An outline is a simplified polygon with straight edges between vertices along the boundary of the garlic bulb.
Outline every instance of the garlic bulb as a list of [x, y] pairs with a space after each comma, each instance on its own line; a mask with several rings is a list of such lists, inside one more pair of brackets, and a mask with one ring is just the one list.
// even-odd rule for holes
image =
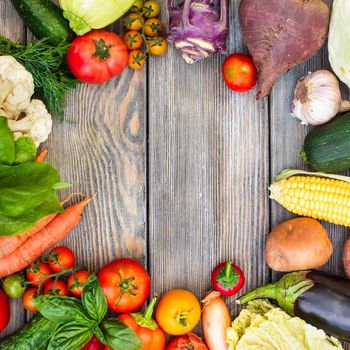
[[335, 75], [329, 71], [325, 70], [321, 70], [310, 73], [299, 81], [296, 87], [292, 104], [292, 116], [298, 118], [303, 124], [320, 125], [326, 123], [332, 119], [337, 113], [350, 110], [350, 102], [342, 100], [339, 83]]

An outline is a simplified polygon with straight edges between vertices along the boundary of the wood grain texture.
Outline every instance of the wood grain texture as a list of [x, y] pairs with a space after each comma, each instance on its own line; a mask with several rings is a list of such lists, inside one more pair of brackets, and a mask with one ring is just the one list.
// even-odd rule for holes
[[[22, 41], [25, 36], [25, 28], [22, 23], [16, 12], [11, 5], [10, 1], [5, 1], [1, 0], [0, 3], [0, 34], [9, 38], [15, 41]], [[21, 304], [21, 300], [16, 300], [12, 299], [10, 307], [11, 307], [11, 316], [9, 324], [5, 330], [0, 334], [0, 338], [9, 334], [20, 327], [25, 323], [25, 312]]]
[[[268, 135], [268, 101], [256, 102], [254, 91], [246, 94], [236, 94], [226, 88], [221, 77], [221, 66], [225, 56], [219, 55], [192, 65], [187, 65], [172, 47], [165, 58], [152, 58], [149, 62], [149, 180], [148, 185], [149, 197], [149, 260], [154, 292], [162, 293], [172, 288], [188, 288], [201, 297], [211, 288], [210, 272], [217, 263], [231, 259], [243, 268], [247, 281], [244, 292], [269, 280], [269, 273], [264, 262], [264, 241], [269, 228], [269, 214], [267, 190], [269, 174]], [[231, 26], [229, 44], [229, 51], [243, 51], [243, 44], [236, 15], [238, 3], [234, 3], [230, 11]], [[234, 298], [228, 300], [233, 313], [235, 313]], [[167, 22], [167, 14], [163, 10], [163, 19]], [[162, 1], [162, 8], [166, 9], [166, 1]]]

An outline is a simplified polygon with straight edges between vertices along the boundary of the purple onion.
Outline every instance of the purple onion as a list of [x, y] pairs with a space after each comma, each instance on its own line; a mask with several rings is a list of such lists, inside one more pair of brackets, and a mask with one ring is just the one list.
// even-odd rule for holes
[[186, 0], [179, 5], [175, 5], [176, 0], [168, 0], [168, 8], [170, 20], [170, 31], [168, 39], [181, 53], [187, 63], [193, 63], [205, 58], [217, 52], [226, 53], [226, 41], [228, 33], [228, 12], [229, 0]]

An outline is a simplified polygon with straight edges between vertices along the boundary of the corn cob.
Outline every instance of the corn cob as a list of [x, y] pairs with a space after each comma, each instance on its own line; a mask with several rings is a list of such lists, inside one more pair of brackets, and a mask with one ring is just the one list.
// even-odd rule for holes
[[350, 183], [348, 182], [335, 179], [315, 176], [292, 176], [273, 183], [270, 187], [270, 198], [275, 200], [288, 210], [300, 216], [305, 216], [320, 220], [324, 220], [332, 223], [346, 226], [350, 226]]

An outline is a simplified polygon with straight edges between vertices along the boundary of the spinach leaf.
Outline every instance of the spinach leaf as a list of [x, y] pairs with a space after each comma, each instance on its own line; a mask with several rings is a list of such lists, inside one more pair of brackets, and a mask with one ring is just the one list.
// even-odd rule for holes
[[13, 162], [15, 158], [15, 144], [13, 135], [11, 130], [9, 129], [8, 124], [7, 118], [3, 116], [0, 116], [0, 164], [11, 165]]
[[85, 345], [89, 342], [93, 335], [93, 331], [92, 331], [91, 327], [81, 325], [78, 323], [72, 322], [62, 326], [55, 332], [48, 345], [47, 350], [79, 350]]
[[37, 222], [44, 217], [56, 213], [60, 213], [64, 211], [55, 191], [51, 190], [48, 196], [41, 205], [37, 207], [30, 210], [23, 215], [15, 217], [11, 217], [5, 216], [0, 214], [0, 236], [8, 236], [20, 233], [25, 231], [34, 227]]
[[96, 322], [90, 319], [85, 311], [82, 303], [79, 299], [71, 297], [58, 296], [52, 295], [43, 295], [45, 296], [40, 296], [33, 300], [34, 304], [40, 313], [46, 318], [55, 323], [62, 324], [62, 325], [68, 323], [75, 322], [83, 325], [92, 327]]
[[121, 320], [115, 319], [108, 319], [103, 321], [101, 325], [102, 327], [102, 331], [105, 337], [107, 343], [111, 350], [121, 350], [119, 349], [128, 350], [138, 350], [142, 348], [142, 345], [134, 331], [123, 323]]
[[56, 169], [54, 169], [49, 163], [26, 163], [15, 166], [3, 168], [5, 167], [0, 167], [0, 214], [6, 216], [14, 217], [25, 214], [29, 210], [41, 205], [49, 194], [53, 186], [60, 181], [60, 176]]
[[83, 288], [82, 301], [85, 308], [91, 317], [98, 322], [99, 322], [103, 319], [107, 312], [107, 300], [96, 275], [97, 274], [92, 274], [89, 278]]
[[37, 150], [34, 142], [31, 138], [27, 137], [20, 137], [15, 143], [15, 158], [13, 163], [15, 164], [19, 164], [29, 162], [34, 162], [37, 152]]

